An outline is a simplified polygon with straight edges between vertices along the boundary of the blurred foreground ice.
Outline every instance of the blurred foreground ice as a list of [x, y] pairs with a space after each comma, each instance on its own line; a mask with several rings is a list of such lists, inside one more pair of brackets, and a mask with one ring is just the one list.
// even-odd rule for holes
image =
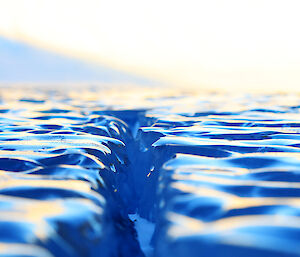
[[[300, 256], [300, 97], [296, 95], [281, 94], [267, 95], [236, 95], [194, 92], [179, 92], [138, 88], [106, 90], [64, 90], [10, 89], [1, 89], [0, 120], [1, 124], [0, 141], [0, 256], [142, 256], [149, 253], [152, 247], [154, 256], [164, 257], [171, 256]], [[156, 226], [153, 236], [151, 223]], [[135, 222], [139, 237], [134, 228]]]

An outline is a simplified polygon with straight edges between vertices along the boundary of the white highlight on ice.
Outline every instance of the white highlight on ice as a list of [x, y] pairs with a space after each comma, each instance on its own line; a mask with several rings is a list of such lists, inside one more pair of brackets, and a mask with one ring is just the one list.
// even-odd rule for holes
[[142, 250], [146, 256], [147, 257], [151, 257], [153, 252], [153, 249], [150, 244], [152, 236], [154, 232], [155, 226], [155, 224], [143, 218], [142, 218], [137, 214], [129, 214], [129, 218], [134, 222], [136, 231], [137, 231], [138, 237], [139, 242]]

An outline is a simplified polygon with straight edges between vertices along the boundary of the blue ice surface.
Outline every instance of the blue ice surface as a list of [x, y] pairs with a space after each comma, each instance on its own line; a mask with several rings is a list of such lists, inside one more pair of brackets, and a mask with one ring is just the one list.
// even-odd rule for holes
[[18, 97], [11, 108], [9, 99], [2, 99], [1, 105], [0, 162], [0, 177], [1, 181], [0, 194], [0, 246], [0, 256], [144, 256], [137, 241], [133, 223], [127, 216], [132, 207], [133, 191], [129, 185], [129, 169], [130, 163], [125, 143], [129, 144], [133, 139], [127, 125], [115, 117], [104, 115], [94, 115], [92, 110], [83, 110], [83, 107], [75, 104], [66, 104], [67, 99], [59, 99], [47, 100], [48, 94], [43, 99], [26, 95]]
[[[142, 127], [139, 132], [140, 147], [149, 167], [144, 170], [144, 187], [141, 187], [140, 210], [141, 216], [156, 222], [156, 230], [152, 240], [155, 256], [300, 256], [300, 215], [299, 202], [300, 198], [299, 147], [299, 136], [300, 128], [298, 99], [295, 105], [280, 106], [281, 111], [275, 111], [279, 107], [274, 105], [274, 110], [258, 109], [252, 110], [247, 109], [247, 103], [236, 112], [226, 112], [184, 113], [169, 111], [163, 114], [155, 111], [149, 115], [157, 118], [151, 126]], [[267, 97], [261, 95], [261, 100]]]
[[[45, 91], [33, 89], [7, 89], [1, 89], [0, 114], [0, 256], [145, 256], [171, 257], [200, 256], [292, 256], [300, 256], [300, 152], [300, 100], [298, 96], [280, 95], [238, 96], [209, 94], [205, 95], [183, 94], [178, 97], [140, 94], [142, 106], [120, 92], [117, 98], [104, 91], [87, 92]], [[152, 232], [151, 222], [155, 227], [154, 235]], [[109, 96], [116, 102], [109, 103]], [[142, 224], [148, 225], [143, 232]], [[141, 217], [136, 222], [134, 217]]]

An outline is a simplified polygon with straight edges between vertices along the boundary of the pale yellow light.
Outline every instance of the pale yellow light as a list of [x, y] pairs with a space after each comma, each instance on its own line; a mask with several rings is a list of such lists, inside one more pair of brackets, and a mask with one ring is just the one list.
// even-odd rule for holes
[[24, 41], [59, 52], [110, 66], [116, 68], [157, 79], [175, 85], [221, 88], [297, 90], [300, 84], [300, 37], [298, 33], [300, 2], [296, 0], [212, 0], [208, 1], [200, 0], [173, 1], [117, 0], [104, 1], [100, 0], [0, 0], [0, 35]]

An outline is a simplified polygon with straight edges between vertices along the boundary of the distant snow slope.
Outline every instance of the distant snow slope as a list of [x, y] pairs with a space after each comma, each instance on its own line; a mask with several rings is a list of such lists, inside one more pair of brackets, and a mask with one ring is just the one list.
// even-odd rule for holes
[[74, 59], [43, 50], [21, 43], [0, 37], [0, 82], [93, 82], [116, 83], [126, 83], [149, 84], [150, 81], [130, 74], [91, 63], [76, 59]]

